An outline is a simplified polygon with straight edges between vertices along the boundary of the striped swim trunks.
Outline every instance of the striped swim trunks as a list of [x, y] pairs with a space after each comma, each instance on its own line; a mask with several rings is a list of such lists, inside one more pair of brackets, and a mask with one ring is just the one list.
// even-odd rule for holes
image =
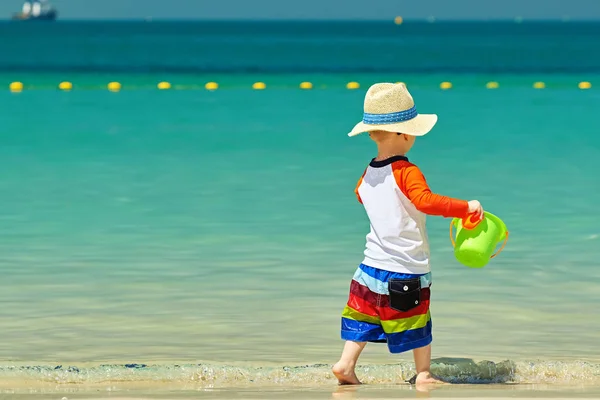
[[432, 342], [432, 325], [429, 307], [430, 299], [431, 273], [421, 275], [405, 274], [382, 270], [360, 264], [351, 282], [349, 298], [347, 304], [342, 313], [341, 330], [341, 339], [359, 342], [368, 342], [387, 343], [390, 353], [400, 353], [426, 346]]

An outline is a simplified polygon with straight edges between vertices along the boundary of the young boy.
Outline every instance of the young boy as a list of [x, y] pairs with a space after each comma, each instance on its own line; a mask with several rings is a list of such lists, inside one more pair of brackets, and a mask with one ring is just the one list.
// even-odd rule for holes
[[412, 97], [404, 84], [380, 83], [372, 86], [365, 96], [363, 120], [347, 135], [354, 136], [366, 131], [377, 146], [378, 154], [370, 163], [359, 180], [355, 190], [358, 201], [363, 204], [370, 221], [370, 231], [367, 235], [363, 261], [356, 271], [351, 283], [348, 302], [342, 313], [341, 336], [346, 342], [340, 359], [332, 369], [340, 384], [361, 384], [355, 373], [355, 365], [367, 342], [387, 343], [390, 353], [400, 353], [412, 350], [417, 374], [413, 381], [418, 384], [442, 383], [430, 373], [432, 329], [429, 307], [431, 279], [428, 238], [425, 224], [427, 215], [463, 218], [471, 212], [482, 218], [483, 210], [479, 202], [459, 200], [432, 193], [418, 167], [407, 160], [406, 155], [413, 145], [417, 136], [423, 136], [433, 128], [437, 121], [437, 116], [417, 113]]

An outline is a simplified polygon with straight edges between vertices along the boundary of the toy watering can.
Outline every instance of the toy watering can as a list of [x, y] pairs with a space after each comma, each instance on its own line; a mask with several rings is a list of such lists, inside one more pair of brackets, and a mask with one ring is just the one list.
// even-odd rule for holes
[[[477, 219], [473, 213], [462, 219], [455, 218], [451, 221], [450, 228], [450, 236], [454, 251], [455, 256], [458, 261], [468, 267], [475, 268], [482, 268], [493, 258], [497, 256], [504, 248], [508, 240], [509, 233], [506, 226], [502, 220], [496, 216], [488, 212], [484, 212], [484, 219]], [[504, 241], [499, 250], [492, 254], [501, 241]], [[453, 228], [456, 228], [456, 240], [453, 234]]]

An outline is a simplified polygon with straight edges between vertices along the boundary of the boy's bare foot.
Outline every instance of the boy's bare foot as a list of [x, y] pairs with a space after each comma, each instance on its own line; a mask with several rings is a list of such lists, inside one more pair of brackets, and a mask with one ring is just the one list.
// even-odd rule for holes
[[429, 372], [421, 372], [416, 376], [415, 383], [417, 385], [428, 385], [445, 384], [448, 382], [445, 382], [439, 378], [434, 376]]
[[431, 385], [448, 384], [446, 382], [428, 372], [422, 372], [405, 381], [412, 385]]
[[356, 375], [353, 366], [349, 365], [344, 365], [341, 361], [332, 366], [332, 371], [338, 380], [340, 385], [357, 385], [361, 384]]

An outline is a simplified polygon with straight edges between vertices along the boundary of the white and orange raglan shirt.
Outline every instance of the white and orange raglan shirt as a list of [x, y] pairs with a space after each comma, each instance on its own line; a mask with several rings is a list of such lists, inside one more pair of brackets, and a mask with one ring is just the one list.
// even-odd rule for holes
[[426, 226], [426, 215], [464, 218], [468, 213], [468, 202], [432, 193], [420, 169], [403, 156], [395, 156], [381, 161], [371, 161], [358, 182], [355, 192], [359, 202], [363, 204], [370, 221], [370, 231], [367, 235], [363, 264], [376, 268], [394, 272], [412, 274], [425, 274], [430, 272], [430, 251]]

